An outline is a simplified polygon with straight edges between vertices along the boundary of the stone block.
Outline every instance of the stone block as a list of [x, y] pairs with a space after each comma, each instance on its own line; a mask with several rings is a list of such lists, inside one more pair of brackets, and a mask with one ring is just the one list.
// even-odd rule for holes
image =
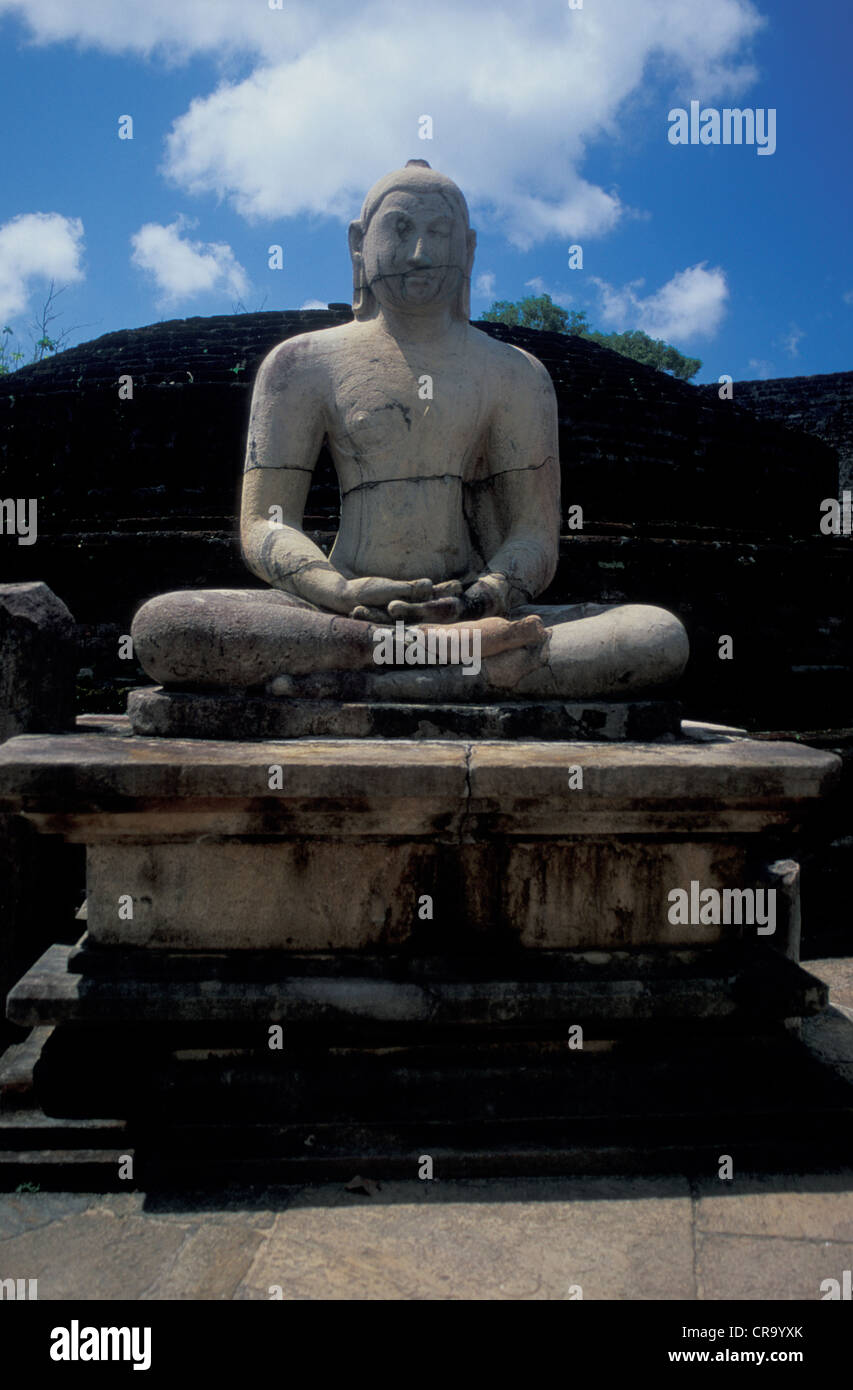
[[[672, 701], [577, 701], [515, 700], [465, 704], [263, 697], [245, 692], [204, 693], [172, 691], [151, 687], [129, 692], [128, 715], [134, 732], [143, 736], [242, 740], [332, 737], [336, 738], [483, 739], [642, 741], [672, 740], [680, 733], [680, 706]], [[362, 673], [345, 673], [356, 678]]]
[[[42, 582], [0, 584], [0, 742], [28, 731], [48, 732], [74, 726], [74, 619], [63, 602]], [[11, 985], [54, 935], [57, 912], [69, 906], [75, 880], [66, 847], [38, 839], [32, 827], [13, 815], [0, 815], [0, 997], [4, 997]], [[0, 1042], [13, 1036], [0, 1020]]]
[[[508, 1034], [564, 1039], [569, 1024], [582, 1024], [588, 1045], [593, 1038], [609, 1039], [644, 1026], [712, 1022], [716, 1031], [750, 1032], [769, 1021], [817, 1014], [826, 1007], [828, 991], [822, 982], [775, 951], [708, 948], [662, 952], [619, 951], [492, 953], [479, 957], [419, 957], [406, 953], [338, 954], [230, 952], [218, 958], [201, 952], [105, 948], [85, 938], [78, 949], [52, 945], [17, 984], [9, 996], [9, 1015], [24, 1026], [77, 1024], [125, 1028], [124, 1051], [112, 1061], [126, 1079], [134, 1037], [145, 1051], [163, 1024], [187, 1030], [170, 1036], [168, 1047], [189, 1054], [200, 1047], [261, 1049], [261, 1062], [269, 1058], [266, 1024], [285, 1020], [290, 1040], [320, 1038], [321, 1053], [334, 1042], [429, 1034], [452, 1048], [460, 1039]], [[67, 1068], [85, 1079], [94, 1070], [74, 1049], [101, 1048], [99, 1040], [81, 1031], [75, 1044], [63, 1035], [55, 1042]], [[228, 1025], [227, 1037], [216, 1036], [219, 1025]], [[204, 1035], [191, 1031], [204, 1024]]]
[[[88, 930], [93, 943], [206, 950], [235, 949], [353, 950], [433, 939], [450, 948], [509, 944], [558, 949], [701, 945], [741, 936], [741, 927], [674, 925], [668, 921], [668, 891], [697, 879], [704, 886], [746, 888], [758, 877], [742, 845], [660, 839], [624, 843], [603, 839], [549, 837], [525, 842], [499, 836], [477, 844], [435, 844], [391, 838], [390, 827], [382, 839], [281, 839], [264, 843], [226, 842], [94, 845], [88, 851]], [[424, 894], [430, 898], [429, 920], [418, 918]]]
[[74, 619], [65, 604], [42, 582], [0, 584], [0, 741], [25, 732], [50, 732], [72, 727], [74, 722]]

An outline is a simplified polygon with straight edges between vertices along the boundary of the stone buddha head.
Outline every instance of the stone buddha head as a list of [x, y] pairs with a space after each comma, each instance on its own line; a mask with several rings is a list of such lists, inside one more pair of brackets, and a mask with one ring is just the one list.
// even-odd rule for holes
[[415, 314], [429, 314], [449, 304], [453, 316], [467, 323], [470, 317], [470, 281], [477, 235], [470, 227], [467, 204], [459, 186], [421, 160], [410, 160], [404, 168], [385, 175], [367, 193], [359, 220], [350, 224], [349, 243], [353, 266], [353, 309], [356, 320], [375, 318], [381, 306]]

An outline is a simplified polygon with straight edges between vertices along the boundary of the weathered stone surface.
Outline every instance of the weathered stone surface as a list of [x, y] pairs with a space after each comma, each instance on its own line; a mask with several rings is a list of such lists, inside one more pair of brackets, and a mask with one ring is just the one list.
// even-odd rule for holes
[[[103, 1196], [38, 1193], [0, 1195], [0, 1235], [15, 1242], [3, 1264], [39, 1272], [41, 1299], [222, 1298], [268, 1302], [277, 1286], [286, 1301], [568, 1301], [572, 1285], [582, 1287], [584, 1301], [761, 1299], [767, 1297], [820, 1299], [820, 1282], [852, 1266], [853, 1241], [838, 1239], [849, 1217], [853, 1174], [845, 1170], [822, 1187], [814, 1176], [803, 1192], [801, 1178], [779, 1173], [768, 1182], [765, 1197], [737, 1175], [719, 1202], [727, 1220], [723, 1231], [695, 1225], [704, 1205], [685, 1177], [595, 1177], [457, 1181], [439, 1166], [435, 1181], [383, 1181], [374, 1197], [346, 1191], [345, 1182], [192, 1200], [154, 1200], [139, 1192]], [[749, 1212], [757, 1200], [773, 1210], [773, 1221], [754, 1234]], [[768, 1320], [758, 1308], [749, 1325]]]
[[[160, 947], [343, 950], [397, 945], [428, 934], [448, 945], [519, 943], [524, 946], [557, 949], [695, 945], [743, 934], [740, 926], [672, 924], [668, 919], [670, 889], [688, 888], [692, 880], [721, 889], [754, 887], [758, 875], [742, 846], [709, 841], [668, 841], [665, 837], [624, 844], [555, 835], [527, 842], [499, 837], [475, 845], [435, 845], [393, 839], [389, 828], [382, 839], [278, 840], [268, 843], [217, 843], [90, 846], [87, 857], [88, 929], [93, 942]], [[418, 918], [424, 894], [430, 898], [431, 921]]]
[[[73, 727], [75, 624], [65, 604], [42, 582], [0, 584], [0, 741], [28, 731], [48, 732]], [[0, 999], [56, 933], [56, 920], [69, 908], [76, 887], [73, 864], [65, 847], [35, 838], [32, 827], [11, 816], [0, 814]], [[11, 1040], [14, 1032], [0, 1018], [0, 1043]]]
[[[775, 1305], [785, 1301], [814, 1301], [822, 1298], [821, 1284], [830, 1277], [841, 1283], [843, 1269], [853, 1268], [853, 1243], [759, 1238], [735, 1234], [725, 1235], [696, 1235], [696, 1276], [700, 1299], [706, 1300], [754, 1300]], [[777, 1309], [777, 1324], [795, 1322], [794, 1317], [787, 1319], [782, 1309]], [[837, 1207], [849, 1203], [849, 1193], [838, 1197]]]
[[544, 1180], [510, 1184], [453, 1182], [442, 1168], [440, 1183], [384, 1184], [378, 1200], [306, 1191], [284, 1212], [279, 1213], [237, 1296], [243, 1299], [268, 1299], [270, 1285], [279, 1285], [285, 1300], [431, 1300], [560, 1301], [576, 1297], [580, 1287], [585, 1299], [667, 1298], [694, 1297], [687, 1188], [653, 1178], [627, 1183], [577, 1180], [562, 1185]]
[[[160, 961], [134, 972], [129, 965], [139, 952], [110, 950], [93, 938], [82, 952], [52, 946], [15, 987], [9, 998], [9, 1015], [23, 1027], [73, 1022], [117, 1026], [212, 1023], [266, 1024], [271, 1020], [285, 1019], [288, 1030], [320, 1029], [326, 1044], [342, 1030], [393, 1028], [396, 1039], [428, 1026], [432, 1042], [448, 1031], [455, 1038], [516, 1028], [545, 1035], [562, 1034], [569, 1019], [595, 1036], [650, 1023], [706, 1020], [748, 1031], [771, 1020], [820, 1014], [829, 992], [815, 977], [770, 951], [753, 955], [703, 949], [674, 952], [660, 960], [652, 952], [539, 952], [537, 960], [483, 957], [479, 963], [468, 958], [418, 961], [401, 955], [370, 958], [365, 972], [359, 958], [313, 962], [309, 957], [280, 958], [260, 971], [230, 959], [228, 971], [211, 972], [204, 954], [179, 956], [160, 949]], [[87, 968], [97, 954], [103, 957], [96, 969]], [[85, 1077], [90, 1069], [84, 1064], [75, 1069]], [[240, 1051], [231, 1038], [233, 1057]]]
[[[104, 733], [13, 740], [0, 753], [0, 806], [21, 810], [34, 825], [88, 843], [88, 925], [93, 941], [202, 948], [364, 949], [428, 937], [436, 950], [503, 942], [544, 949], [708, 943], [743, 928], [669, 922], [670, 891], [696, 882], [719, 889], [766, 886], [766, 865], [781, 856], [762, 837], [798, 825], [838, 775], [838, 759], [805, 747], [722, 738], [719, 743], [627, 744], [342, 740], [247, 743], [121, 738], [115, 718]], [[790, 948], [796, 894], [780, 897], [777, 931]]]
[[719, 1178], [710, 1178], [698, 1186], [695, 1227], [702, 1236], [727, 1236], [769, 1238], [853, 1244], [853, 1204], [849, 1198], [850, 1174], [812, 1175], [807, 1190], [779, 1190], [778, 1180], [759, 1175], [739, 1177], [733, 1192], [723, 1190]]
[[25, 732], [47, 732], [72, 727], [74, 720], [74, 621], [67, 607], [43, 582], [0, 584], [0, 741]]
[[[686, 739], [672, 745], [517, 742], [503, 744], [405, 740], [317, 740], [234, 742], [130, 737], [130, 723], [120, 715], [86, 720], [86, 732], [51, 736], [21, 736], [0, 748], [0, 809], [17, 811], [53, 830], [93, 829], [92, 816], [125, 815], [145, 811], [157, 825], [179, 825], [182, 815], [234, 814], [243, 834], [294, 826], [301, 802], [314, 801], [316, 815], [338, 816], [349, 801], [364, 812], [402, 802], [443, 811], [488, 813], [505, 830], [513, 819], [515, 834], [543, 831], [550, 821], [555, 829], [590, 835], [590, 815], [611, 815], [611, 833], [634, 827], [729, 830], [739, 815], [741, 831], [793, 823], [832, 789], [840, 775], [841, 759], [805, 745], [740, 739], [698, 744]], [[569, 789], [568, 768], [581, 768], [583, 788]], [[270, 767], [282, 767], [282, 789], [270, 789]], [[374, 822], [349, 823], [352, 834], [374, 831]], [[408, 834], [408, 826], [389, 819], [384, 828]], [[330, 818], [335, 834], [347, 833], [346, 825]], [[422, 809], [418, 818], [424, 827], [431, 822]], [[607, 828], [600, 818], [594, 831]]]
[[513, 700], [459, 705], [442, 703], [362, 702], [263, 697], [245, 692], [180, 692], [155, 687], [130, 692], [127, 714], [134, 732], [144, 736], [245, 740], [317, 737], [354, 738], [566, 740], [641, 741], [671, 740], [680, 733], [680, 706], [671, 701], [578, 702]]

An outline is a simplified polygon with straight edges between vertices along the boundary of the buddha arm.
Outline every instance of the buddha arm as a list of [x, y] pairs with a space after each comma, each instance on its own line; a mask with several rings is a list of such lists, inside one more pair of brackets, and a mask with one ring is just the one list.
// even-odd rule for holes
[[545, 590], [554, 576], [558, 559], [560, 512], [560, 479], [556, 397], [548, 372], [537, 360], [524, 353], [525, 363], [520, 363], [511, 389], [503, 391], [494, 411], [488, 441], [489, 481], [502, 534], [500, 547], [489, 556], [481, 578], [502, 576], [507, 580], [506, 608], [529, 602]]
[[243, 554], [249, 570], [263, 581], [324, 608], [346, 613], [351, 605], [344, 579], [302, 529], [302, 519], [314, 468], [326, 428], [321, 375], [303, 339], [282, 342], [263, 362], [256, 379], [252, 401], [242, 493], [240, 531]]

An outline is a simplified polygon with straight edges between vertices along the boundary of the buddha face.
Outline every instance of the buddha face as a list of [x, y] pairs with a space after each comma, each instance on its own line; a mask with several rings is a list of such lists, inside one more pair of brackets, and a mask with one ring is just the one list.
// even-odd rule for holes
[[463, 221], [450, 202], [438, 191], [411, 191], [400, 189], [387, 193], [371, 218], [361, 244], [365, 278], [377, 301], [384, 307], [406, 312], [427, 313], [454, 303], [473, 250]]

